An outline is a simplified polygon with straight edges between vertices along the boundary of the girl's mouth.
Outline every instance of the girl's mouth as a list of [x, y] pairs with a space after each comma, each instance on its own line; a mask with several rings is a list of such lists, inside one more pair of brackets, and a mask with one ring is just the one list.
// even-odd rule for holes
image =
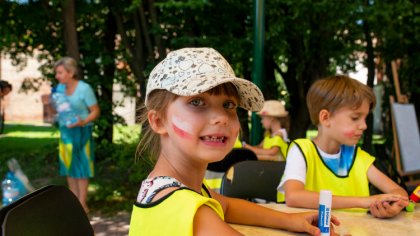
[[204, 136], [199, 138], [201, 139], [201, 140], [209, 142], [224, 143], [226, 142], [227, 138], [228, 137], [222, 136]]

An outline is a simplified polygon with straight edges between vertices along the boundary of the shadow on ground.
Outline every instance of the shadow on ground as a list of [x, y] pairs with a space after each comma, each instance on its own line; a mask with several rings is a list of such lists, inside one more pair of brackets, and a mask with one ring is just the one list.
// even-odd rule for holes
[[130, 213], [126, 212], [120, 212], [110, 217], [106, 217], [91, 215], [93, 216], [89, 216], [91, 224], [94, 230], [95, 234], [95, 236], [124, 236], [128, 235], [130, 218]]

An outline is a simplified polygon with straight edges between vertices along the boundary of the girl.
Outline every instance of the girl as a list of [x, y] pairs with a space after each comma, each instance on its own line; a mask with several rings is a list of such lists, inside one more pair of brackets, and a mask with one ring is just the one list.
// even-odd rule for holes
[[244, 142], [243, 147], [255, 152], [259, 160], [263, 160], [284, 161], [286, 156], [289, 141], [287, 133], [286, 128], [288, 121], [288, 113], [281, 102], [276, 100], [269, 100], [264, 102], [264, 106], [262, 110], [258, 113], [261, 117], [261, 122], [266, 131], [263, 141], [257, 146], [253, 146], [249, 145]]
[[[255, 85], [245, 80], [236, 78], [232, 69], [226, 60], [216, 50], [209, 48], [184, 48], [170, 53], [154, 68], [149, 77], [145, 99], [146, 111], [142, 121], [149, 121], [139, 146], [142, 154], [146, 148], [152, 157], [158, 157], [157, 163], [147, 179], [143, 181], [132, 213], [130, 225], [130, 235], [239, 235], [228, 223], [257, 225], [299, 232], [307, 232], [313, 235], [319, 234], [319, 229], [313, 225], [317, 220], [317, 213], [288, 214], [269, 209], [247, 201], [225, 197], [209, 190], [203, 180], [208, 163], [221, 160], [231, 150], [239, 131], [240, 126], [236, 112], [237, 106], [256, 111], [261, 108], [263, 100], [261, 92]], [[339, 223], [334, 218], [333, 223]]]

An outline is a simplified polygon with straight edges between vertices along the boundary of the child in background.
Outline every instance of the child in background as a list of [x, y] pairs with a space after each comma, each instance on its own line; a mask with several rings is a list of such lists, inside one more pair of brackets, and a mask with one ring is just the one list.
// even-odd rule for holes
[[[360, 208], [369, 209], [371, 214], [379, 218], [388, 218], [397, 215], [408, 203], [408, 197], [407, 192], [376, 168], [373, 164], [375, 158], [356, 146], [367, 126], [365, 121], [368, 114], [375, 105], [375, 97], [371, 88], [357, 81], [346, 76], [334, 76], [314, 82], [309, 90], [306, 98], [309, 112], [312, 123], [318, 127], [318, 134], [313, 140], [305, 139], [297, 139], [290, 144], [285, 172], [278, 190], [285, 193], [286, 203], [290, 207], [317, 208], [319, 199], [319, 191], [323, 189], [331, 190], [333, 194], [332, 208]], [[369, 183], [381, 190], [384, 194], [370, 196]]]
[[[150, 74], [146, 90], [145, 113], [141, 120], [148, 123], [142, 134], [142, 140], [139, 145], [141, 154], [148, 148], [150, 157], [158, 157], [156, 165], [146, 180], [144, 180], [133, 208], [130, 225], [130, 236], [143, 235], [240, 235], [225, 222], [231, 223], [256, 225], [318, 235], [320, 230], [314, 226], [317, 220], [317, 213], [288, 214], [272, 210], [244, 200], [225, 197], [208, 189], [203, 179], [208, 163], [221, 160], [232, 148], [240, 128], [236, 110], [237, 106], [254, 111], [260, 110], [263, 104], [262, 92], [253, 84], [247, 80], [236, 78], [232, 69], [226, 60], [216, 50], [209, 48], [185, 48], [168, 53], [166, 58], [157, 65]], [[339, 222], [333, 217], [334, 224]]]
[[288, 112], [286, 111], [282, 102], [275, 100], [269, 100], [265, 101], [263, 109], [258, 113], [261, 117], [261, 122], [266, 131], [263, 141], [257, 146], [252, 146], [243, 142], [243, 147], [255, 152], [259, 160], [284, 161], [286, 156], [289, 141], [287, 132], [286, 128], [288, 121]]
[[9, 82], [2, 80], [0, 80], [0, 98], [9, 94], [12, 90], [12, 86]]

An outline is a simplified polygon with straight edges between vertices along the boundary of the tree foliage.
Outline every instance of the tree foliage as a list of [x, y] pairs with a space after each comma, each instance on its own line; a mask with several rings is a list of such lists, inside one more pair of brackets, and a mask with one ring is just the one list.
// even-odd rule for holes
[[[285, 99], [291, 116], [291, 138], [303, 137], [310, 124], [305, 98], [308, 89], [313, 82], [328, 75], [353, 71], [358, 60], [370, 68], [366, 76], [368, 84], [372, 85], [379, 60], [386, 65], [398, 58], [402, 60], [400, 71], [403, 90], [418, 101], [420, 87], [417, 76], [420, 69], [419, 56], [415, 52], [419, 42], [419, 7], [416, 0], [384, 1], [313, 1], [274, 0], [266, 1], [265, 54], [264, 64], [265, 80], [262, 89], [266, 99]], [[105, 144], [111, 140], [113, 123], [123, 122], [112, 114], [112, 86], [116, 83], [122, 84], [127, 96], [135, 96], [142, 102], [147, 77], [152, 67], [171, 50], [183, 47], [197, 47], [204, 46], [216, 48], [230, 61], [238, 76], [251, 80], [253, 53], [253, 1], [192, 0], [182, 1], [144, 0], [122, 1], [75, 0], [75, 27], [77, 34], [77, 44], [84, 77], [97, 91], [102, 111], [102, 115], [96, 126], [99, 137]], [[24, 64], [24, 55], [36, 55], [43, 64], [41, 68], [46, 79], [53, 81], [52, 62], [71, 52], [65, 47], [75, 40], [69, 40], [65, 25], [68, 19], [67, 0], [31, 0], [25, 3], [0, 1], [0, 18], [3, 23], [0, 32], [3, 36], [0, 42], [1, 51], [11, 56], [17, 65]]]

